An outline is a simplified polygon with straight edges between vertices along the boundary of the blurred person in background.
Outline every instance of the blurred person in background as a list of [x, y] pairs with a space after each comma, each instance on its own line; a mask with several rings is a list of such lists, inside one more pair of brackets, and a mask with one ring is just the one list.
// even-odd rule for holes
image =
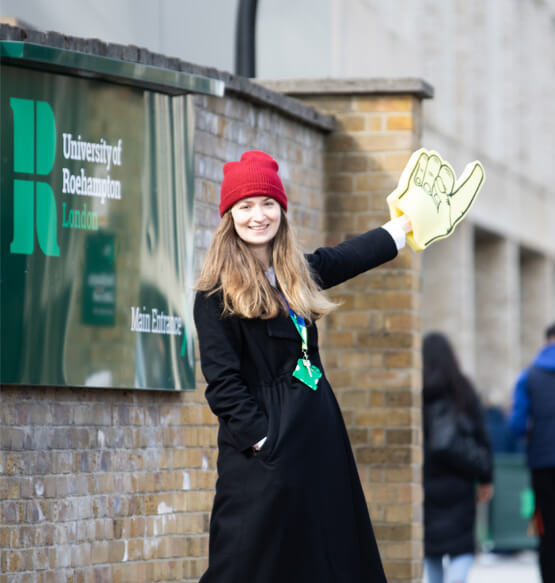
[[442, 333], [434, 332], [425, 336], [423, 343], [423, 418], [424, 440], [424, 521], [425, 561], [425, 578], [428, 583], [465, 583], [472, 564], [475, 550], [475, 538], [476, 502], [488, 502], [493, 493], [492, 480], [492, 452], [485, 425], [484, 415], [476, 392], [471, 383], [460, 371], [455, 354], [447, 338]]
[[510, 427], [516, 436], [528, 435], [528, 459], [535, 499], [535, 522], [540, 541], [539, 552], [540, 571], [544, 583], [555, 583], [555, 577], [555, 322], [546, 329], [546, 345], [540, 350], [531, 366], [522, 372], [515, 386], [513, 404], [509, 420]]

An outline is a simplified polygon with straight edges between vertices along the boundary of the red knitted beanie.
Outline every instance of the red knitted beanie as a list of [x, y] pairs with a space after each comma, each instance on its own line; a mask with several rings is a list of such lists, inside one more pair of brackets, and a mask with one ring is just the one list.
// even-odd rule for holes
[[273, 198], [287, 211], [288, 200], [284, 188], [278, 173], [279, 165], [273, 158], [264, 152], [254, 150], [243, 153], [239, 162], [234, 161], [226, 163], [223, 168], [224, 177], [222, 183], [219, 209], [221, 216], [239, 200], [253, 196], [264, 196]]

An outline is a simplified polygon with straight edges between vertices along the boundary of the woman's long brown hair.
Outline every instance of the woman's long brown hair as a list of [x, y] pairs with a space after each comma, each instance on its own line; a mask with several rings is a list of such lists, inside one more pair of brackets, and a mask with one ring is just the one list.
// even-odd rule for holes
[[[288, 310], [281, 297], [271, 285], [265, 275], [263, 265], [236, 233], [230, 210], [224, 214], [214, 235], [206, 256], [196, 288], [209, 293], [221, 292], [223, 297], [223, 315], [236, 315], [247, 318], [258, 318], [267, 319], [275, 317], [280, 313], [288, 314]], [[290, 227], [285, 213], [282, 209], [281, 223], [272, 244], [272, 264], [278, 284], [291, 308], [309, 322], [316, 320], [333, 310], [337, 305], [327, 299], [312, 277], [309, 267]]]

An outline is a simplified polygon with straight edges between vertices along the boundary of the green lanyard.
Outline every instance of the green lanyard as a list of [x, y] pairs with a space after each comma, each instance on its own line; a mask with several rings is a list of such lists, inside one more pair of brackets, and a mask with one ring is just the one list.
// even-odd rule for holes
[[318, 367], [311, 364], [308, 354], [307, 329], [305, 321], [303, 317], [297, 314], [292, 310], [284, 296], [282, 296], [289, 309], [289, 314], [301, 338], [301, 344], [302, 358], [298, 359], [296, 367], [291, 376], [296, 378], [313, 390], [317, 390], [318, 386], [318, 382], [322, 376], [322, 373]]
[[301, 349], [304, 357], [308, 360], [307, 328], [303, 316], [298, 315], [289, 307], [289, 314], [301, 338]]

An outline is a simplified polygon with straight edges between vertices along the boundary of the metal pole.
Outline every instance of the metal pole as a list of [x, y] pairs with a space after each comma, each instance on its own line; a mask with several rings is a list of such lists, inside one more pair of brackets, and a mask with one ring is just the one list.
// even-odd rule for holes
[[256, 16], [258, 0], [239, 0], [239, 4], [237, 17], [235, 41], [235, 74], [247, 77], [255, 77], [256, 73], [255, 52], [256, 51], [255, 44]]

